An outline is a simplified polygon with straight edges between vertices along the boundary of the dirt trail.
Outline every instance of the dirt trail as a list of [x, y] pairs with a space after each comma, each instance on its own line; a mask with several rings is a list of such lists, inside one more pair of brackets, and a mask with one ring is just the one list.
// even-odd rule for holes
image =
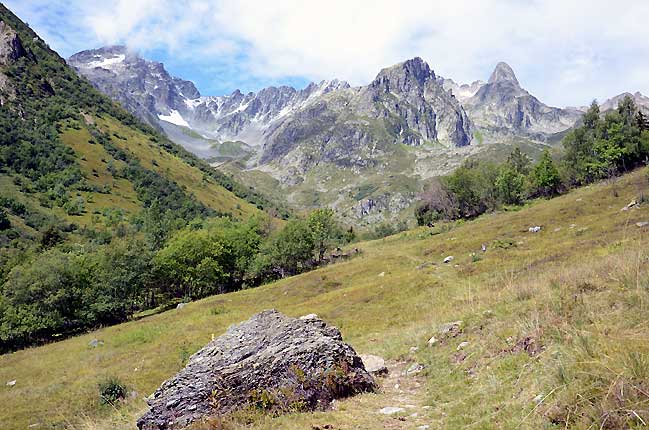
[[403, 411], [390, 415], [386, 415], [385, 424], [387, 429], [432, 429], [428, 416], [427, 411], [430, 408], [424, 404], [425, 396], [424, 378], [418, 374], [407, 374], [407, 370], [412, 364], [412, 362], [387, 362], [388, 374], [384, 377], [378, 378], [382, 393], [380, 400], [384, 407], [389, 407], [402, 408]]

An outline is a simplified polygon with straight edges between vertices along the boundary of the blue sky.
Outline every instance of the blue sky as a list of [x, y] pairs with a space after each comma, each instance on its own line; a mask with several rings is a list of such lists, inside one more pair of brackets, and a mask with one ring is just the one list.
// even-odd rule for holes
[[649, 0], [619, 0], [614, 2], [599, 0], [403, 0], [331, 0], [324, 2], [301, 0], [182, 0], [9, 0], [4, 3], [30, 25], [58, 52], [66, 57], [80, 50], [116, 43], [125, 44], [148, 58], [163, 62], [172, 74], [195, 82], [203, 95], [222, 95], [236, 90], [253, 91], [266, 86], [284, 84], [302, 87], [311, 81], [338, 78], [356, 85], [367, 84], [381, 68], [415, 56], [423, 57], [439, 75], [464, 83], [487, 78], [498, 61], [505, 61], [512, 66], [523, 86], [546, 103], [559, 106], [588, 104], [593, 98], [603, 100], [624, 91], [649, 91], [649, 28], [645, 21], [649, 13]]

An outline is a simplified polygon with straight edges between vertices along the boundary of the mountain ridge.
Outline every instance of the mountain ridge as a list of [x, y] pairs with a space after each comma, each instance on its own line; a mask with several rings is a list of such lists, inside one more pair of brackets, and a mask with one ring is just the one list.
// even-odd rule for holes
[[[534, 158], [548, 143], [553, 144], [577, 123], [583, 113], [580, 109], [551, 107], [543, 103], [522, 87], [512, 67], [503, 62], [497, 63], [487, 81], [477, 80], [470, 84], [461, 84], [436, 74], [429, 64], [418, 56], [384, 68], [366, 85], [352, 87], [347, 82], [335, 80], [312, 83], [300, 90], [288, 86], [270, 87], [246, 93], [236, 90], [228, 95], [191, 98], [177, 88], [172, 77], [166, 87], [171, 88], [172, 96], [157, 99], [163, 106], [150, 113], [169, 137], [240, 180], [274, 193], [266, 184], [274, 182], [293, 207], [302, 209], [332, 205], [343, 219], [361, 225], [400, 218], [431, 177], [448, 173], [468, 157], [494, 158], [512, 145], [523, 145]], [[337, 185], [349, 190], [346, 197], [334, 192], [330, 177], [344, 177], [346, 182]], [[128, 63], [143, 70], [130, 72], [128, 76], [146, 75], [150, 69], [144, 61]], [[403, 178], [398, 181], [380, 180], [381, 175]], [[76, 64], [77, 70], [84, 75], [91, 68]], [[72, 63], [77, 63], [81, 57], [77, 55]], [[371, 190], [368, 194], [353, 190]], [[97, 72], [89, 72], [90, 80]], [[99, 80], [99, 86], [109, 83]], [[352, 196], [364, 196], [356, 200]]]

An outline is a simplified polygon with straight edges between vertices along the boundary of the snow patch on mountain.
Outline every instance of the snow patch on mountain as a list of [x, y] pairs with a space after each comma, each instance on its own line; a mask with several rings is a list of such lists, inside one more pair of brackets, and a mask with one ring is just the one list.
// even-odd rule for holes
[[123, 63], [126, 57], [123, 53], [114, 57], [108, 58], [102, 58], [99, 60], [93, 61], [86, 64], [86, 67], [91, 68], [107, 68], [109, 69], [116, 64]]
[[158, 117], [160, 120], [164, 121], [180, 126], [189, 127], [189, 125], [177, 110], [172, 110], [169, 115], [165, 115], [159, 114]]

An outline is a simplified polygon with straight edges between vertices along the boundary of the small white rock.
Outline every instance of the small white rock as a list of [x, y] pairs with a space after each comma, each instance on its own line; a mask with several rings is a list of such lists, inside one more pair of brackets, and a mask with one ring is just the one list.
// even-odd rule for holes
[[382, 272], [377, 275], [380, 277], [384, 277], [385, 276], [385, 272]]
[[448, 256], [444, 258], [443, 263], [447, 263], [451, 262], [454, 258], [454, 256]]
[[15, 380], [11, 380], [6, 383], [6, 386], [11, 386], [9, 387], [15, 386], [17, 381]]
[[381, 409], [380, 408], [379, 413], [386, 415], [393, 415], [399, 413], [405, 412], [405, 409], [404, 409], [400, 407], [385, 407]]
[[433, 346], [438, 343], [437, 337], [433, 336], [427, 342], [429, 346]]
[[459, 351], [465, 348], [469, 345], [469, 342], [467, 341], [463, 341], [457, 346], [456, 350]]

